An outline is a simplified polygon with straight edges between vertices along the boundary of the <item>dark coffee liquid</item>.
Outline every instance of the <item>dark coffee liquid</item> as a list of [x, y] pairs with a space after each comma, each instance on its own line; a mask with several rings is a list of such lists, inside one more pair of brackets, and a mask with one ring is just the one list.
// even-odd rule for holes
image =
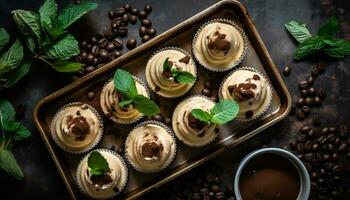
[[297, 170], [293, 163], [286, 158], [280, 155], [270, 154], [266, 154], [264, 155], [258, 156], [249, 162], [247, 164], [243, 170], [240, 180], [240, 190], [243, 200], [296, 200], [298, 196], [300, 188], [300, 184], [299, 175]]

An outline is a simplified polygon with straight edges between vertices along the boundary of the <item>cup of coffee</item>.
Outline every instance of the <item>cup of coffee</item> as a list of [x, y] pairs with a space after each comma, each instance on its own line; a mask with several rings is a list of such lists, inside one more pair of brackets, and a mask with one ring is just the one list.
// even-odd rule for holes
[[264, 148], [252, 152], [245, 157], [241, 162], [236, 173], [234, 183], [235, 196], [239, 200], [269, 199], [282, 200], [307, 200], [310, 193], [310, 179], [307, 170], [301, 161], [293, 154], [285, 150], [277, 148]]

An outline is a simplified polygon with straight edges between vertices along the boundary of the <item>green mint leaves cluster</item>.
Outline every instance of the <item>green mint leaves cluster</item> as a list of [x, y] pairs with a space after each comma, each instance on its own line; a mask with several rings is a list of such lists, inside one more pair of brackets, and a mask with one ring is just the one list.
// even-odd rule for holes
[[89, 155], [88, 160], [88, 168], [90, 169], [90, 173], [91, 175], [100, 176], [105, 174], [109, 172], [110, 170], [109, 165], [106, 159], [97, 151], [94, 151]]
[[114, 84], [119, 93], [122, 95], [122, 100], [117, 104], [121, 107], [125, 107], [131, 104], [140, 112], [147, 116], [151, 116], [160, 112], [160, 110], [156, 103], [153, 102], [153, 101], [146, 97], [140, 94], [138, 94], [135, 81], [133, 77], [130, 73], [126, 71], [121, 69], [117, 69], [114, 75]]
[[23, 173], [21, 169], [17, 163], [15, 158], [11, 150], [14, 145], [15, 141], [20, 141], [29, 137], [31, 133], [28, 129], [15, 119], [16, 114], [15, 110], [11, 104], [11, 103], [5, 100], [0, 99], [0, 129], [1, 133], [0, 138], [0, 168], [13, 176], [18, 179], [23, 179]]
[[193, 109], [191, 112], [192, 116], [197, 119], [203, 122], [205, 122], [209, 124], [218, 124], [220, 125], [228, 122], [234, 119], [237, 115], [239, 111], [239, 104], [233, 100], [230, 100], [224, 99], [215, 104], [215, 106], [208, 112], [201, 109]]
[[[0, 56], [0, 90], [5, 89], [12, 88], [21, 78], [27, 74], [30, 68], [31, 62], [29, 61], [23, 61], [24, 53], [22, 44], [19, 39], [16, 39], [14, 43]], [[10, 37], [7, 32], [4, 28], [0, 28], [0, 52], [2, 52], [9, 42]]]
[[[78, 42], [66, 29], [85, 14], [90, 11], [96, 8], [97, 4], [88, 2], [84, 2], [79, 4], [72, 4], [63, 9], [59, 14], [57, 10], [57, 5], [54, 0], [46, 0], [37, 12], [22, 10], [21, 9], [12, 11], [14, 21], [23, 37], [23, 41], [27, 48], [34, 58], [38, 58], [59, 72], [73, 72], [81, 69], [83, 65], [82, 63], [73, 62], [68, 60], [70, 58], [80, 53]], [[18, 46], [16, 50], [19, 52], [23, 48]], [[13, 55], [12, 59], [18, 57], [18, 55]]]
[[332, 17], [318, 31], [317, 35], [313, 36], [311, 34], [305, 25], [295, 21], [291, 21], [284, 25], [289, 32], [296, 40], [299, 44], [296, 50], [294, 58], [298, 60], [301, 60], [311, 56], [312, 55], [322, 51], [327, 55], [333, 58], [338, 59], [344, 58], [346, 56], [350, 55], [350, 42], [348, 41], [336, 38], [334, 36], [340, 29], [339, 23], [336, 19]]
[[172, 65], [170, 61], [169, 63], [169, 58], [166, 58], [166, 59], [163, 64], [163, 70], [171, 72], [171, 73], [174, 78], [176, 82], [184, 84], [190, 84], [194, 82], [195, 82], [196, 78], [190, 73], [185, 71], [181, 71], [175, 68], [172, 68]]

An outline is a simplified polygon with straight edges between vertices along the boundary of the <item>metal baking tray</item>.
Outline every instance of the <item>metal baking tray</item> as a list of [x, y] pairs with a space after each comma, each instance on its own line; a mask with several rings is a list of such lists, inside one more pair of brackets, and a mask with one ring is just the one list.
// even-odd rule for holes
[[[103, 137], [97, 148], [109, 148], [113, 145], [119, 146], [123, 144], [128, 133], [132, 126], [118, 125], [104, 117], [99, 104], [99, 98], [102, 87], [113, 75], [118, 66], [124, 68], [133, 74], [145, 80], [144, 69], [151, 54], [158, 49], [168, 46], [174, 46], [182, 48], [191, 53], [191, 43], [196, 30], [205, 22], [215, 18], [224, 18], [233, 20], [242, 26], [248, 38], [248, 51], [240, 66], [248, 66], [256, 68], [267, 76], [273, 88], [273, 96], [271, 106], [267, 113], [257, 120], [249, 122], [242, 122], [234, 121], [222, 127], [219, 135], [215, 141], [209, 145], [202, 148], [190, 148], [177, 141], [178, 147], [178, 153], [173, 163], [165, 170], [156, 174], [141, 174], [129, 166], [129, 180], [126, 187], [119, 197], [126, 199], [134, 199], [156, 188], [207, 161], [228, 149], [236, 146], [284, 118], [288, 113], [291, 107], [291, 97], [280, 75], [258, 33], [251, 18], [248, 14], [246, 9], [240, 2], [232, 0], [225, 0], [219, 2], [187, 20], [179, 24], [135, 49], [114, 60], [102, 67], [41, 100], [36, 106], [33, 115], [34, 121], [73, 200], [84, 198], [74, 180], [74, 174], [78, 163], [84, 154], [80, 155], [73, 155], [62, 151], [53, 142], [50, 131], [49, 126], [53, 116], [60, 107], [70, 102], [77, 101], [85, 102], [96, 108], [103, 118], [105, 129]], [[182, 98], [168, 99], [156, 97], [160, 104], [163, 115], [170, 117], [175, 106]], [[212, 73], [197, 64], [199, 79], [191, 92], [187, 95], [200, 94], [204, 82]], [[95, 91], [95, 96], [93, 100], [89, 101], [86, 96], [87, 91]], [[217, 73], [216, 79], [218, 83], [227, 73]]]

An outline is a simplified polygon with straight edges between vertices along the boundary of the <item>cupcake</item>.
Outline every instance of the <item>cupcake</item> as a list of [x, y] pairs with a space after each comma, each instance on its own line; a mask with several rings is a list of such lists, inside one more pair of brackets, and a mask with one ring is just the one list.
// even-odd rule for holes
[[54, 141], [59, 147], [68, 152], [75, 153], [82, 153], [87, 151], [94, 147], [100, 140], [103, 133], [103, 124], [101, 119], [98, 113], [94, 108], [87, 104], [79, 102], [75, 102], [66, 105], [57, 112], [51, 124], [51, 133]]
[[90, 153], [83, 158], [77, 168], [76, 173], [76, 180], [80, 190], [85, 194], [90, 197], [96, 199], [104, 199], [111, 198], [115, 196], [122, 191], [127, 183], [128, 177], [128, 170], [124, 161], [122, 157], [117, 154], [113, 151], [108, 150], [104, 149], [99, 149]]
[[[124, 124], [130, 124], [135, 122], [142, 118], [145, 115], [151, 115], [155, 114], [159, 112], [159, 108], [154, 102], [149, 99], [150, 98], [147, 90], [142, 81], [124, 70], [118, 69], [115, 74], [114, 79], [110, 81], [103, 87], [100, 98], [100, 103], [102, 110], [107, 117], [117, 123]], [[147, 104], [147, 108], [145, 110], [144, 105]], [[119, 86], [120, 90], [117, 89]], [[152, 108], [149, 109], [150, 105]]]
[[201, 26], [197, 32], [194, 38], [192, 47], [194, 55], [198, 62], [202, 65], [209, 70], [214, 71], [226, 71], [231, 69], [239, 64], [242, 60], [245, 55], [247, 48], [247, 39], [245, 34], [241, 27], [235, 23], [229, 20], [223, 19], [214, 19]]
[[178, 139], [183, 142], [187, 145], [197, 147], [209, 144], [211, 142], [215, 139], [217, 135], [216, 131], [217, 125], [213, 124], [210, 125], [204, 122], [200, 121], [193, 117], [191, 113], [192, 109], [200, 109], [204, 110], [208, 112], [214, 107], [215, 103], [207, 98], [203, 96], [193, 96], [186, 99], [179, 103], [175, 109], [173, 113], [172, 122], [172, 126], [175, 134]]
[[147, 82], [152, 90], [159, 95], [164, 97], [171, 98], [178, 97], [183, 95], [191, 89], [194, 84], [196, 80], [196, 67], [194, 62], [190, 55], [184, 50], [178, 48], [170, 47], [169, 48], [165, 48], [158, 51], [150, 58], [146, 66], [145, 73]]
[[272, 90], [270, 85], [265, 77], [261, 73], [254, 69], [250, 68], [243, 68], [238, 70], [234, 71], [225, 78], [221, 85], [219, 92], [220, 97], [227, 99], [233, 99], [238, 102], [240, 109], [238, 116], [239, 119], [245, 120], [249, 120], [254, 119], [262, 115], [268, 108], [271, 102], [272, 96]]
[[176, 143], [174, 138], [170, 130], [163, 124], [156, 121], [147, 121], [142, 123], [133, 129], [128, 136], [126, 140], [125, 149], [125, 153], [128, 160], [134, 168], [138, 171], [146, 173], [151, 173], [158, 172], [170, 165], [176, 154]]

